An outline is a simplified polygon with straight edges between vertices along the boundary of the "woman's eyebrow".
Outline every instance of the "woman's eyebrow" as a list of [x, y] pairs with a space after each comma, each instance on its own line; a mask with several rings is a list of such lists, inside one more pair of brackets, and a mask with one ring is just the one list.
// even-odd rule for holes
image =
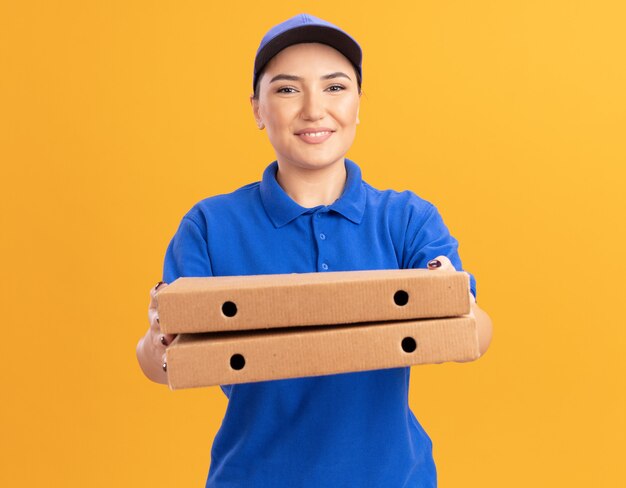
[[346, 74], [342, 72], [335, 72], [327, 75], [322, 76], [321, 79], [327, 80], [328, 79], [332, 79], [340, 77], [344, 77], [350, 80], [352, 79]]
[[[273, 83], [273, 82], [281, 80], [296, 81], [302, 81], [303, 78], [295, 75], [283, 74], [278, 74], [271, 79], [269, 83]], [[335, 72], [320, 77], [320, 79], [325, 80], [332, 79], [340, 77], [344, 77], [350, 80], [352, 79], [346, 74], [342, 72]]]
[[303, 78], [293, 75], [283, 74], [279, 74], [275, 76], [270, 80], [270, 83], [281, 80], [297, 81], [301, 81], [302, 79]]

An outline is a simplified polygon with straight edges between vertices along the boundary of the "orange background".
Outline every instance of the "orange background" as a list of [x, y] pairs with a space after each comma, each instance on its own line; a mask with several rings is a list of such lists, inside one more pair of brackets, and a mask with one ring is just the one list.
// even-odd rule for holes
[[0, 3], [0, 198], [3, 320], [0, 485], [14, 487], [203, 486], [210, 461], [210, 447], [227, 405], [219, 387], [172, 392], [143, 378], [135, 358], [135, 344], [147, 327], [148, 290], [160, 279], [164, 252], [183, 214], [199, 199], [256, 181], [274, 156], [264, 132], [257, 131], [248, 102], [254, 53], [263, 34], [271, 26], [302, 10], [330, 20], [354, 35], [364, 47], [364, 88], [357, 141], [348, 156], [361, 166], [365, 180], [379, 188], [410, 189], [436, 204], [460, 245], [464, 266], [478, 277], [478, 300], [495, 322], [494, 342], [486, 356], [475, 363], [413, 367], [410, 406], [433, 440], [441, 487], [616, 487], [624, 483], [626, 438], [625, 216], [626, 150], [626, 9], [622, 1], [534, 1], [303, 2], [81, 1]]

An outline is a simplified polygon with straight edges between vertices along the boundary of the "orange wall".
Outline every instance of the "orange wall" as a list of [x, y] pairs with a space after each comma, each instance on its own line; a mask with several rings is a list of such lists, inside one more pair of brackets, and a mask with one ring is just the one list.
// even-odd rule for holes
[[160, 2], [138, 1], [1, 2], [0, 11], [0, 194], [3, 399], [0, 403], [0, 485], [14, 487], [203, 486], [210, 458], [210, 446], [227, 404], [219, 388], [172, 392], [145, 379], [137, 366], [133, 348], [147, 326], [148, 289], [159, 279], [165, 249], [183, 214], [199, 199], [256, 181], [274, 156], [264, 132], [257, 131], [249, 106], [252, 61], [260, 38], [270, 26], [302, 10], [328, 19], [352, 33], [364, 46], [364, 89], [357, 140], [349, 156], [362, 166], [364, 179], [378, 188], [411, 189], [436, 204], [460, 245], [465, 267], [477, 276], [479, 301], [494, 319], [495, 336], [489, 353], [476, 363], [413, 367], [410, 405], [433, 439], [441, 487], [618, 486], [625, 480], [626, 419], [626, 329], [624, 320], [626, 137], [626, 9], [623, 2], [522, 1], [314, 2]]

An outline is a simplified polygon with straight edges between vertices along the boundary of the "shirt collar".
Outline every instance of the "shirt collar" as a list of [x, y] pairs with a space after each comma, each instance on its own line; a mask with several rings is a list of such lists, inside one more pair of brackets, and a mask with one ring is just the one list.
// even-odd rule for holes
[[[276, 228], [282, 227], [297, 217], [310, 210], [300, 205], [289, 196], [277, 182], [276, 175], [278, 168], [278, 163], [274, 160], [264, 171], [262, 180], [260, 184], [260, 191], [261, 199], [266, 211]], [[329, 211], [333, 210], [356, 224], [361, 222], [365, 207], [366, 197], [359, 165], [346, 158], [344, 160], [347, 173], [347, 177], [343, 193], [337, 200], [327, 207]]]

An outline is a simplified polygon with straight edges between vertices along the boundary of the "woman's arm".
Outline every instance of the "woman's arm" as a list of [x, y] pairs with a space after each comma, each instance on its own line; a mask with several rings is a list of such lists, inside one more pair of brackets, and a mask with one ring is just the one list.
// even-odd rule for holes
[[[183, 218], [175, 235], [171, 240], [166, 252], [163, 271], [163, 280], [170, 283], [183, 276], [211, 276], [212, 274], [206, 238], [207, 232], [205, 225], [206, 220], [198, 215], [199, 210], [197, 205]], [[150, 327], [137, 344], [136, 353], [141, 369], [149, 379], [158, 383], [168, 384], [166, 368], [164, 368], [166, 348], [176, 336], [163, 334], [159, 326], [158, 311], [157, 290], [161, 290], [168, 285], [162, 282], [152, 289], [150, 294], [151, 298], [148, 313]]]

